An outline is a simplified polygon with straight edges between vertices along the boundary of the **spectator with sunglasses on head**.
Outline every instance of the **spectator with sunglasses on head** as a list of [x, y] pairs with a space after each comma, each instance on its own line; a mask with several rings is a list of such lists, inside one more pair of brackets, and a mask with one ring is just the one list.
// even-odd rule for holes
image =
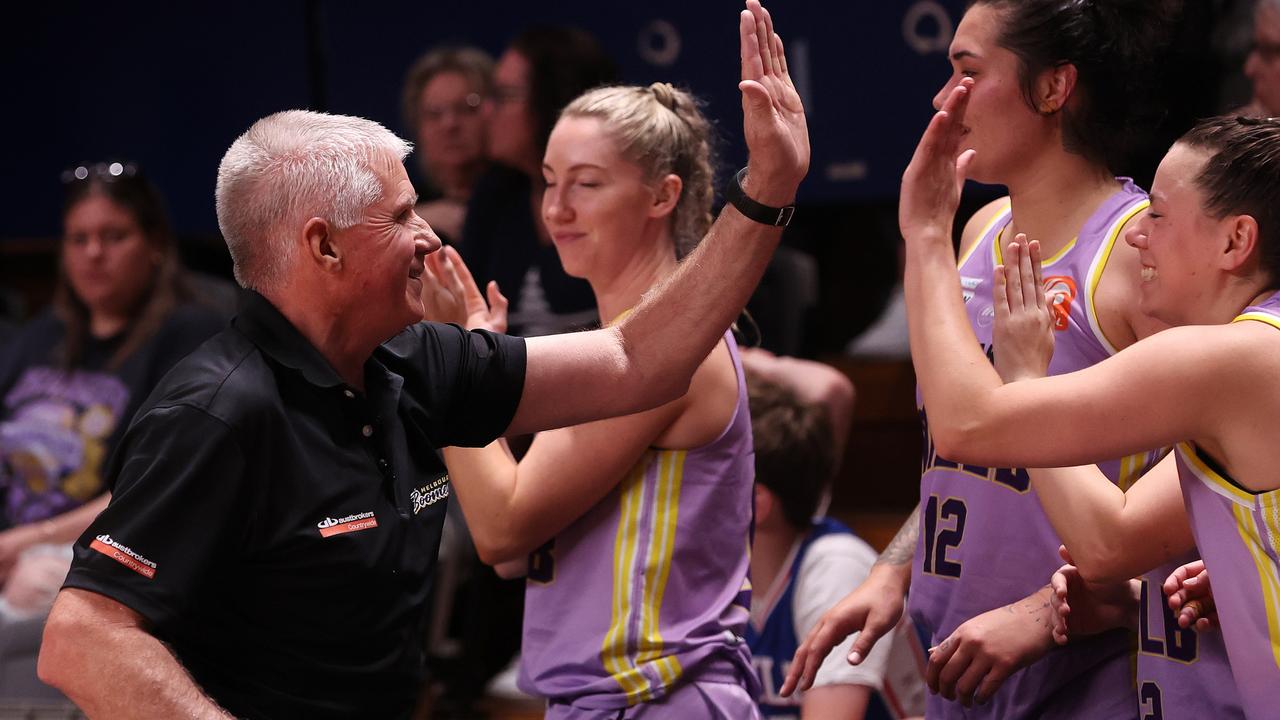
[[[131, 164], [84, 165], [63, 173], [66, 190], [59, 269], [53, 306], [20, 329], [0, 348], [0, 621], [0, 657], [11, 652], [18, 625], [36, 623], [31, 643], [38, 642], [39, 628], [70, 564], [70, 545], [107, 503], [111, 489], [103, 484], [102, 468], [137, 407], [171, 366], [219, 329], [223, 320], [213, 311], [193, 304], [159, 193]], [[7, 675], [0, 673], [0, 698], [10, 694]], [[34, 682], [36, 652], [30, 654], [30, 679]]]

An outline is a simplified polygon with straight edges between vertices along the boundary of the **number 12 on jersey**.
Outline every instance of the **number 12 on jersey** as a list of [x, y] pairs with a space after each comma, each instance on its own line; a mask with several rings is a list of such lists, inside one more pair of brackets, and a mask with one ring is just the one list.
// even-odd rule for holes
[[954, 498], [941, 499], [936, 495], [932, 495], [927, 498], [922, 511], [924, 553], [922, 569], [924, 573], [950, 577], [959, 577], [961, 573], [961, 563], [948, 559], [948, 550], [959, 546], [962, 540], [967, 516], [967, 507], [962, 499]]

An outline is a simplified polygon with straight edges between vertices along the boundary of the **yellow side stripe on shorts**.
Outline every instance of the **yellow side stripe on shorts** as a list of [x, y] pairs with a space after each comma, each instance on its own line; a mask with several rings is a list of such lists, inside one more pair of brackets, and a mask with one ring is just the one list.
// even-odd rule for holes
[[[1261, 529], [1257, 525], [1251, 509], [1238, 504], [1232, 503], [1231, 508], [1235, 516], [1238, 531], [1245, 546], [1254, 560], [1260, 581], [1267, 620], [1269, 640], [1272, 650], [1273, 658], [1280, 668], [1280, 613], [1277, 608], [1280, 604], [1280, 575], [1276, 566], [1268, 555], [1262, 539]], [[1270, 508], [1262, 507], [1263, 515], [1270, 528], [1266, 528], [1269, 533], [1274, 533], [1280, 522], [1267, 517], [1274, 514], [1274, 507]]]
[[602, 664], [627, 696], [629, 704], [633, 704], [649, 690], [648, 679], [635, 668], [627, 652], [628, 640], [627, 633], [633, 602], [634, 587], [632, 570], [637, 550], [640, 512], [643, 504], [644, 476], [650, 457], [647, 452], [631, 471], [621, 489], [619, 522], [615, 540], [611, 625], [604, 639], [601, 656]]
[[642, 609], [640, 646], [637, 661], [641, 664], [653, 662], [665, 686], [670, 688], [680, 676], [682, 669], [674, 656], [661, 657], [664, 645], [660, 632], [660, 613], [674, 555], [680, 492], [687, 451], [664, 451], [660, 453], [653, 529], [649, 559], [646, 565], [645, 584], [645, 599]]

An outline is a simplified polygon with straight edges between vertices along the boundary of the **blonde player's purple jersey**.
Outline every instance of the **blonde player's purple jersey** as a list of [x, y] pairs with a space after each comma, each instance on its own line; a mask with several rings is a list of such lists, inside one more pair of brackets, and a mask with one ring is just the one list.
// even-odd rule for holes
[[[1057, 553], [1060, 543], [1022, 469], [980, 467], [953, 462], [937, 454], [928, 431], [927, 408], [920, 409], [926, 438], [922, 467], [919, 541], [914, 562], [909, 602], [912, 618], [930, 634], [933, 645], [942, 641], [968, 619], [1023, 598], [1044, 587], [1061, 561]], [[986, 705], [969, 709], [936, 695], [929, 696], [928, 717], [1038, 718], [1043, 717], [1136, 718], [1136, 702], [1129, 652], [1130, 635], [1118, 631], [1053, 651], [1034, 665], [1011, 676]], [[1087, 219], [1072, 242], [1042, 263], [1047, 293], [1052, 293], [1056, 341], [1049, 374], [1063, 374], [1089, 367], [1117, 352], [1099, 323], [1093, 296], [1125, 224], [1149, 205], [1146, 195], [1128, 179], [1120, 179], [1118, 189]], [[991, 347], [994, 325], [992, 278], [994, 268], [1003, 262], [1002, 249], [1012, 238], [1002, 237], [1012, 215], [1006, 203], [959, 262], [962, 290], [970, 323], [989, 358], [1000, 349]], [[1099, 464], [1110, 479], [1126, 488], [1158, 455], [1151, 453]], [[1050, 414], [1034, 432], [1052, 432], [1056, 421]]]
[[1245, 718], [1230, 666], [1222, 634], [1216, 630], [1201, 633], [1192, 628], [1179, 628], [1162, 588], [1164, 581], [1178, 567], [1196, 560], [1200, 557], [1192, 552], [1142, 576], [1140, 597], [1137, 672], [1139, 715], [1152, 720], [1229, 720]]
[[[1177, 458], [1181, 487], [1197, 546], [1213, 579], [1214, 597], [1232, 671], [1247, 716], [1251, 718], [1272, 718], [1280, 714], [1280, 549], [1280, 490], [1253, 493], [1236, 483], [1210, 458], [1188, 442], [1177, 445]], [[1235, 321], [1259, 321], [1280, 329], [1280, 292], [1246, 309]]]
[[692, 450], [649, 449], [610, 494], [530, 558], [525, 607], [520, 686], [525, 691], [585, 710], [616, 710], [662, 697], [686, 682], [719, 682], [743, 685], [755, 696], [760, 692], [745, 637], [750, 605], [749, 550], [753, 508], [754, 457], [746, 387], [735, 341], [729, 332], [725, 336], [739, 381], [736, 412], [718, 439]]

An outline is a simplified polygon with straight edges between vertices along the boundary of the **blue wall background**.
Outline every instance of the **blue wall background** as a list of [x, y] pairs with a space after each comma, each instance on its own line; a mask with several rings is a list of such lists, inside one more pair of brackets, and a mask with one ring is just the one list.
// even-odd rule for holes
[[[290, 0], [277, 2], [171, 3], [48, 3], [4, 11], [0, 21], [0, 82], [9, 101], [0, 113], [10, 143], [0, 164], [0, 239], [55, 236], [58, 232], [61, 170], [84, 161], [134, 159], [164, 190], [180, 235], [216, 235], [213, 195], [217, 163], [229, 143], [258, 117], [286, 108], [307, 107], [373, 118], [402, 133], [398, 102], [403, 73], [420, 53], [442, 41], [467, 41], [497, 54], [520, 29], [535, 23], [570, 23], [594, 32], [615, 57], [627, 82], [671, 81], [691, 88], [707, 101], [722, 130], [727, 167], [743, 162], [737, 78], [737, 3], [726, 0], [653, 0], [644, 3], [562, 2], [339, 2], [335, 0]], [[815, 159], [800, 200], [809, 203], [893, 200], [902, 170], [931, 111], [930, 100], [949, 72], [944, 53], [963, 0], [902, 0], [835, 2], [776, 0], [769, 5], [787, 44], [790, 65], [806, 99]]]

